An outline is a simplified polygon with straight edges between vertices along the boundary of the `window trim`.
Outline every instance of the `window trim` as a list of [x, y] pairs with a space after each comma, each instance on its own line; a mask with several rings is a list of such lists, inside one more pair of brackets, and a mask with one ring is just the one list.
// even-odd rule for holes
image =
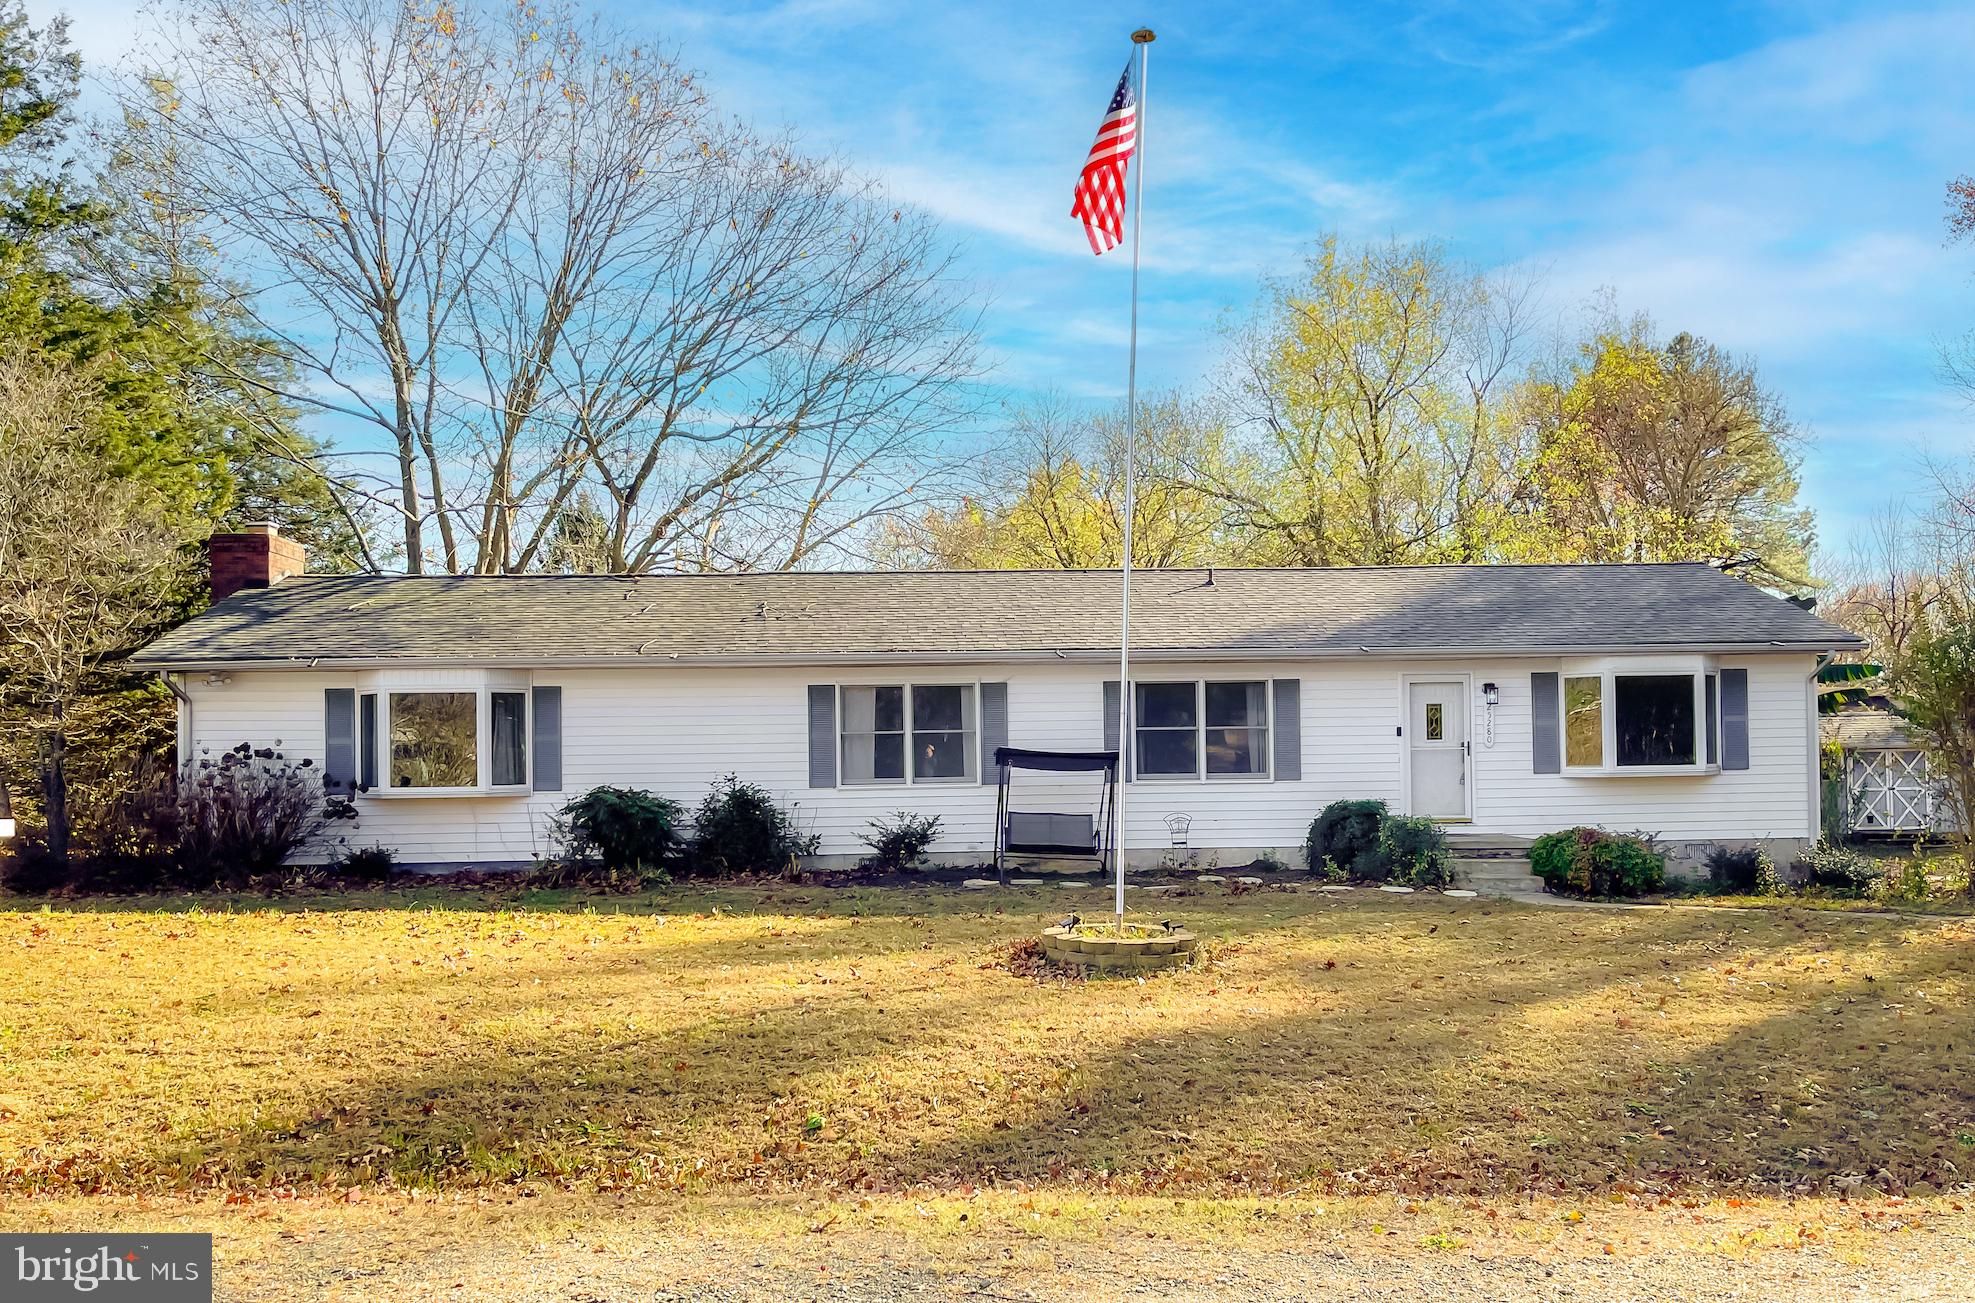
[[[528, 682], [494, 680], [486, 675], [471, 683], [394, 676], [366, 681], [358, 686], [359, 722], [357, 769], [361, 778], [368, 760], [379, 783], [357, 789], [365, 798], [394, 799], [531, 796], [533, 779], [534, 705], [532, 687]], [[393, 696], [424, 694], [472, 694], [475, 699], [475, 784], [468, 786], [424, 787], [395, 787], [390, 784], [391, 709]], [[496, 694], [518, 695], [522, 698], [521, 781], [496, 785], [493, 780], [492, 697]], [[375, 735], [369, 748], [364, 747], [361, 735], [361, 702], [366, 695], [377, 699]]]
[[[879, 681], [862, 678], [833, 683], [835, 715], [835, 744], [839, 786], [864, 790], [924, 786], [932, 787], [980, 784], [980, 680], [922, 679]], [[850, 688], [886, 688], [899, 687], [903, 694], [904, 726], [903, 778], [856, 779], [849, 776], [843, 745], [847, 737], [844, 692]], [[920, 688], [962, 688], [969, 694], [963, 701], [966, 772], [959, 776], [920, 778], [914, 775], [916, 723], [914, 712], [914, 690]], [[928, 728], [927, 732], [949, 733], [954, 730]], [[880, 734], [889, 736], [894, 730], [882, 730]]]
[[[1129, 775], [1134, 783], [1225, 783], [1270, 782], [1274, 781], [1275, 695], [1270, 677], [1208, 675], [1134, 680], [1130, 686], [1131, 737], [1122, 743], [1129, 748]], [[1146, 727], [1139, 722], [1136, 695], [1137, 687], [1191, 683], [1195, 694], [1195, 767], [1191, 773], [1144, 773], [1139, 763], [1138, 732]], [[1217, 774], [1208, 772], [1206, 734], [1211, 726], [1206, 722], [1206, 689], [1209, 684], [1259, 685], [1262, 691], [1264, 718], [1260, 748], [1263, 766], [1254, 772]], [[1179, 726], [1152, 726], [1153, 731], [1183, 731]]]
[[[1720, 772], [1719, 668], [1712, 658], [1684, 656], [1667, 658], [1619, 658], [1588, 662], [1564, 662], [1560, 671], [1556, 705], [1560, 774], [1571, 777], [1670, 777], [1714, 775]], [[1616, 679], [1639, 677], [1688, 677], [1692, 684], [1695, 761], [1685, 764], [1622, 765], [1617, 762], [1618, 717]], [[1572, 679], [1596, 679], [1600, 680], [1601, 756], [1597, 765], [1575, 765], [1569, 759], [1568, 685]], [[1717, 709], [1711, 722], [1708, 711], [1709, 682], [1715, 685]]]

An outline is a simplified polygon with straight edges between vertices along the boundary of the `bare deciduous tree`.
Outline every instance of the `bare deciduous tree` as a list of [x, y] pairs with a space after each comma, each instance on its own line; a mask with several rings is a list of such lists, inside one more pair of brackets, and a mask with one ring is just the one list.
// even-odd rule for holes
[[102, 400], [99, 382], [87, 373], [18, 349], [0, 355], [0, 697], [23, 710], [41, 736], [38, 754], [48, 849], [59, 859], [67, 855], [69, 826], [66, 755], [71, 712], [107, 663], [159, 632], [176, 608], [175, 582], [188, 564], [183, 539], [159, 493], [141, 481], [121, 476], [92, 448]]
[[252, 317], [298, 359], [306, 382], [282, 397], [381, 434], [385, 467], [364, 479], [371, 501], [397, 516], [404, 567], [495, 573], [540, 568], [563, 512], [588, 493], [607, 519], [611, 569], [788, 566], [848, 545], [863, 524], [935, 489], [952, 463], [936, 445], [970, 410], [977, 340], [935, 227], [843, 169], [721, 117], [691, 72], [563, 6], [452, 9], [391, 0], [190, 0], [156, 42], [158, 65], [125, 85], [126, 151], [137, 175], [170, 176], [160, 220], [191, 225], [239, 282]]
[[1923, 521], [1916, 519], [1904, 502], [1892, 502], [1873, 515], [1853, 540], [1849, 554], [1830, 563], [1833, 588], [1820, 613], [1870, 641], [1863, 657], [1881, 665], [1898, 659], [1918, 634], [1930, 626], [1947, 593], [1943, 580], [1942, 557]]

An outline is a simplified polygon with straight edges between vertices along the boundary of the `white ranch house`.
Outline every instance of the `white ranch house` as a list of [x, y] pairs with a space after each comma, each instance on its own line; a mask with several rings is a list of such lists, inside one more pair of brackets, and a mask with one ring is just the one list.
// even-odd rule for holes
[[[409, 865], [516, 865], [550, 853], [548, 816], [569, 798], [600, 784], [643, 787], [691, 805], [729, 770], [776, 792], [834, 863], [859, 857], [867, 822], [902, 809], [943, 818], [938, 857], [973, 864], [993, 855], [997, 748], [1117, 749], [1116, 571], [403, 578], [302, 576], [300, 550], [268, 527], [215, 540], [216, 605], [139, 655], [178, 692], [180, 755], [190, 758], [246, 742], [316, 759], [361, 812], [351, 843], [388, 845]], [[1854, 636], [1708, 565], [1682, 564], [1145, 571], [1133, 576], [1135, 735], [1126, 747], [1130, 865], [1159, 862], [1184, 823], [1187, 848], [1232, 865], [1267, 851], [1295, 864], [1310, 820], [1330, 800], [1371, 796], [1483, 838], [1523, 839], [1579, 823], [1653, 834], [1689, 863], [1711, 843], [1769, 842], [1780, 858], [1816, 836], [1818, 824], [1816, 673], [1821, 658], [1859, 645]], [[1095, 776], [1036, 774], [1021, 779], [1031, 809], [1096, 810]]]

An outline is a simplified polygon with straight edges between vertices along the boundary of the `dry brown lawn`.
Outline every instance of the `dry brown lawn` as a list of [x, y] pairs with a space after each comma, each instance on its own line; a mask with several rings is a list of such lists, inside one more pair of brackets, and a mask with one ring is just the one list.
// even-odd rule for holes
[[850, 1209], [944, 1200], [1309, 1199], [1682, 1201], [1901, 1194], [1959, 1199], [1975, 1170], [1975, 1104], [1966, 1069], [1975, 1045], [1975, 920], [1865, 918], [1803, 911], [1563, 910], [1361, 892], [1342, 897], [1276, 889], [1163, 902], [1214, 940], [1200, 969], [1139, 981], [1040, 981], [1009, 945], [1061, 912], [1072, 891], [972, 893], [769, 888], [588, 899], [435, 889], [280, 902], [132, 903], [0, 912], [0, 1195], [61, 1200], [108, 1195], [243, 1199], [679, 1192], [700, 1201], [834, 1201]]

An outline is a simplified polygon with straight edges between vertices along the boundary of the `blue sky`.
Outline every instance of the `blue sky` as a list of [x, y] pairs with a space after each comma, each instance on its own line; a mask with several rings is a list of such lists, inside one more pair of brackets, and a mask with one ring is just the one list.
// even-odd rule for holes
[[[1813, 438], [1804, 483], [1829, 545], [1910, 485], [1921, 450], [1957, 458], [1975, 453], [1975, 416], [1935, 375], [1935, 341], [1975, 328], [1975, 249], [1944, 244], [1944, 185], [1975, 166], [1975, 4], [1578, 3], [1571, 0], [1385, 4], [1028, 4], [791, 0], [785, 3], [615, 4], [617, 17], [679, 47], [726, 106], [765, 125], [788, 125], [941, 217], [964, 249], [1004, 387], [1102, 398], [1123, 393], [1127, 260], [1119, 253], [1095, 260], [1067, 212], [1076, 172], [1138, 24], [1157, 29], [1149, 80], [1141, 373], [1155, 387], [1195, 385], [1215, 370], [1223, 323], [1252, 303], [1260, 277], [1289, 271], [1317, 234], [1440, 238], [1463, 258], [1538, 275], [1547, 314], [1568, 324], [1599, 294], [1753, 357]], [[99, 64], [127, 54], [132, 0], [69, 4], [86, 58]]]

